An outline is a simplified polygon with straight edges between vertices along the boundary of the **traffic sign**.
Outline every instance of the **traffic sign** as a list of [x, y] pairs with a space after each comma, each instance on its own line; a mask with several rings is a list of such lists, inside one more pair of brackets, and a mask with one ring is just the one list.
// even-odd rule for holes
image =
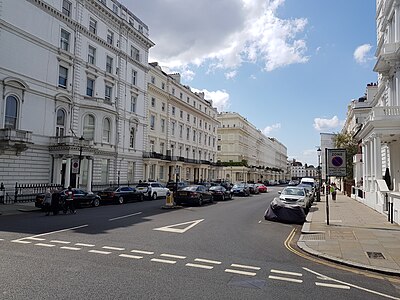
[[79, 171], [79, 159], [73, 159], [71, 160], [72, 172], [73, 174], [77, 174]]
[[342, 177], [346, 177], [347, 173], [346, 168], [346, 149], [327, 149], [327, 175], [330, 176]]

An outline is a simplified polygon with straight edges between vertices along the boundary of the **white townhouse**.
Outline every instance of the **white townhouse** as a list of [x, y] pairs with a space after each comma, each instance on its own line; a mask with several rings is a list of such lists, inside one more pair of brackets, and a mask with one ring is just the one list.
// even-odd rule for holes
[[282, 180], [286, 178], [287, 162], [287, 148], [275, 138], [267, 137], [258, 129], [245, 118], [239, 114], [234, 112], [223, 112], [218, 114], [217, 118], [220, 123], [217, 131], [218, 139], [217, 158], [220, 164], [225, 166], [220, 171], [219, 178], [233, 182], [248, 181], [255, 182], [269, 180]]
[[2, 95], [0, 99], [0, 181], [9, 186], [19, 183], [58, 183], [67, 186], [79, 186], [91, 190], [92, 183], [107, 183], [111, 181], [136, 182], [142, 178], [143, 168], [144, 133], [146, 126], [146, 105], [148, 61], [148, 49], [154, 45], [148, 36], [148, 27], [122, 4], [114, 0], [2, 0], [0, 14], [1, 35], [0, 40], [0, 83]]
[[148, 180], [154, 180], [165, 182], [178, 179], [192, 182], [216, 180], [217, 175], [215, 163], [217, 149], [216, 138], [218, 122], [216, 118], [217, 114], [217, 109], [213, 107], [211, 100], [206, 100], [203, 93], [192, 92], [189, 86], [181, 85], [179, 73], [170, 74], [164, 73], [158, 63], [149, 63], [148, 100], [146, 136], [146, 143], [144, 155], [144, 178]]
[[[378, 82], [375, 95], [366, 100], [370, 106], [369, 110], [356, 133], [355, 138], [360, 141], [362, 149], [362, 180], [356, 178], [363, 192], [356, 195], [358, 200], [378, 211], [387, 214], [389, 210], [389, 203], [393, 203], [393, 219], [395, 223], [400, 223], [400, 121], [400, 2], [392, 0], [377, 0], [376, 4], [377, 48], [376, 53], [377, 61], [373, 70], [378, 73]], [[388, 187], [383, 178], [387, 168], [390, 175], [391, 181]], [[358, 162], [359, 157], [353, 159]], [[386, 193], [388, 197], [385, 199]]]

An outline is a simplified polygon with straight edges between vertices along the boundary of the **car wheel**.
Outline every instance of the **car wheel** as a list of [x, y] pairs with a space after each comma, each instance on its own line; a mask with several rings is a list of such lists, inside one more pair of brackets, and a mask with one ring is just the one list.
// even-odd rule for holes
[[121, 204], [123, 204], [124, 203], [124, 199], [121, 195], [118, 199], [118, 203]]
[[155, 193], [153, 193], [152, 198], [153, 200], [157, 200], [157, 194]]
[[201, 196], [198, 200], [198, 206], [202, 206], [203, 202], [203, 200]]
[[93, 207], [98, 207], [100, 204], [100, 200], [97, 198], [96, 197], [93, 201]]

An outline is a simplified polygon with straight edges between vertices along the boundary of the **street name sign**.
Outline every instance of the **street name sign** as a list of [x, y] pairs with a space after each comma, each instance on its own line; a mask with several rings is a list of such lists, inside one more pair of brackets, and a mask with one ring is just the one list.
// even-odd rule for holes
[[346, 177], [347, 174], [346, 169], [346, 149], [327, 149], [327, 175], [329, 176], [342, 177]]

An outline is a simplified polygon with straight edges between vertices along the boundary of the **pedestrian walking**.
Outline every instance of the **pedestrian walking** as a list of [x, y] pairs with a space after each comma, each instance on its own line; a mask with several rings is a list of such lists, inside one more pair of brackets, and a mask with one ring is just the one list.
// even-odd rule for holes
[[58, 215], [58, 214], [60, 210], [60, 203], [61, 197], [60, 190], [54, 190], [52, 194], [51, 205], [51, 210], [53, 213], [53, 215]]
[[52, 196], [51, 192], [49, 188], [47, 188], [45, 194], [44, 200], [43, 202], [45, 214], [46, 216], [50, 216], [49, 215], [51, 211], [51, 208]]
[[332, 196], [332, 200], [336, 201], [334, 200], [336, 200], [336, 196], [337, 192], [336, 193], [337, 188], [335, 183], [333, 183], [330, 188], [330, 192]]
[[66, 191], [65, 208], [64, 212], [68, 212], [68, 209], [71, 213], [75, 214], [76, 212], [73, 201], [73, 193], [72, 188], [73, 187], [69, 186], [67, 192]]

